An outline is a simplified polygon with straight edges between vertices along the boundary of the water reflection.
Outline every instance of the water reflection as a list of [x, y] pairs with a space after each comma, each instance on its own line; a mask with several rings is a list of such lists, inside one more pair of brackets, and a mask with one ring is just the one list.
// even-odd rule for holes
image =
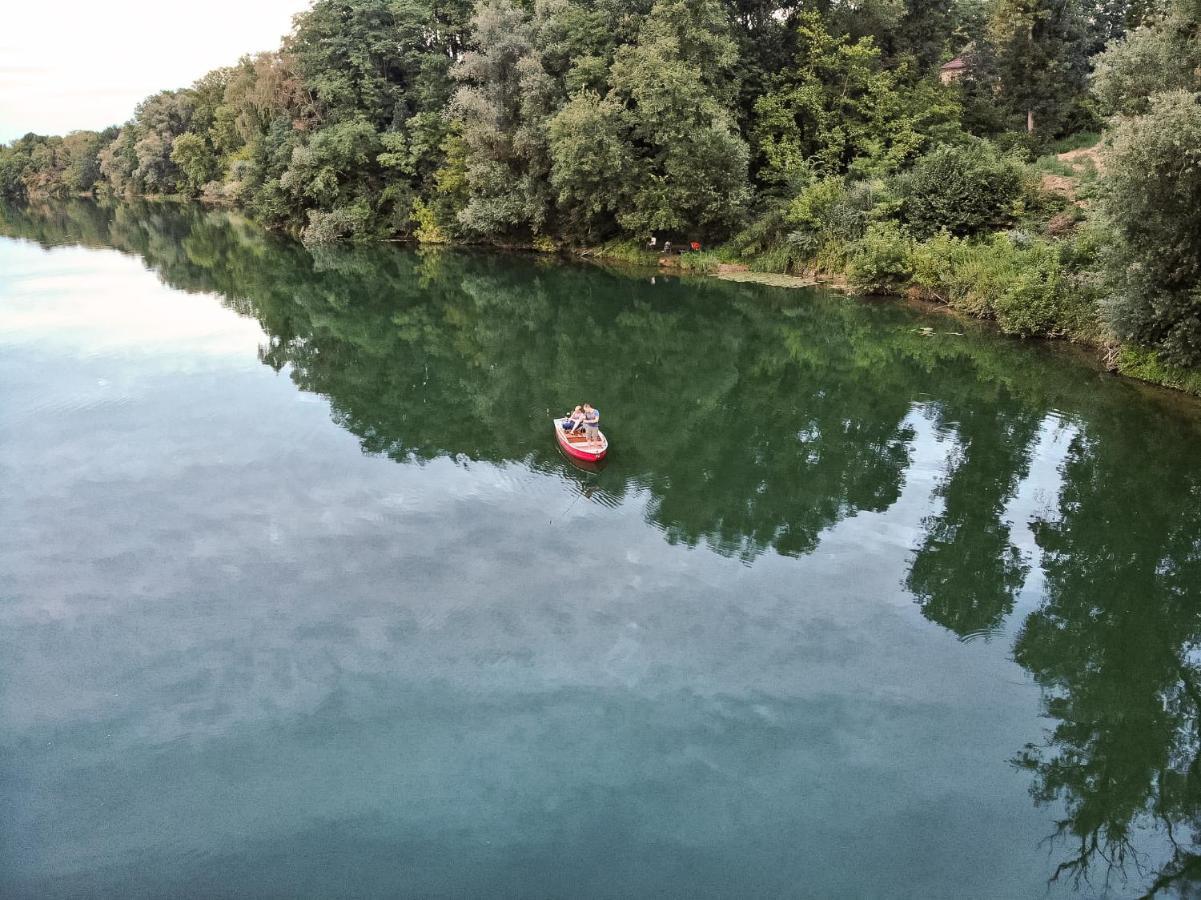
[[1128, 420], [1096, 419], [1071, 444], [1056, 515], [1035, 525], [1046, 581], [1044, 604], [1024, 621], [1015, 644], [1015, 659], [1034, 674], [1044, 688], [1046, 712], [1054, 723], [1045, 746], [1027, 748], [1018, 761], [1034, 774], [1034, 796], [1039, 802], [1063, 801], [1068, 812], [1059, 829], [1070, 851], [1058, 874], [1082, 875], [1099, 865], [1107, 871], [1131, 861], [1135, 830], [1159, 825], [1171, 846], [1171, 862], [1159, 872], [1152, 885], [1188, 892], [1201, 875], [1197, 847], [1201, 792], [1201, 744], [1198, 728], [1201, 705], [1201, 659], [1197, 652], [1201, 629], [1201, 480], [1191, 444], [1154, 431], [1130, 436]]
[[[1014, 657], [1043, 687], [1047, 740], [1021, 750], [1014, 762], [1031, 773], [1035, 801], [1061, 810], [1052, 875], [1083, 881], [1098, 872], [1129, 879], [1128, 890], [1190, 890], [1200, 880], [1201, 750], [1201, 483], [1195, 420], [1046, 352], [1016, 346], [970, 328], [963, 337], [928, 337], [907, 310], [714, 282], [660, 279], [651, 292], [623, 275], [535, 260], [520, 262], [451, 252], [330, 251], [316, 257], [229, 214], [159, 205], [100, 207], [82, 203], [4, 211], [0, 233], [50, 244], [76, 243], [137, 254], [175, 289], [216, 293], [234, 310], [259, 322], [267, 336], [258, 357], [305, 391], [328, 397], [334, 418], [369, 452], [401, 461], [472, 459], [568, 473], [580, 486], [573, 502], [615, 504], [636, 493], [647, 495], [647, 517], [673, 543], [704, 546], [750, 563], [768, 552], [797, 557], [811, 552], [838, 521], [894, 506], [912, 473], [915, 409], [950, 448], [903, 582], [926, 618], [958, 636], [1014, 634]], [[601, 400], [616, 443], [611, 463], [602, 473], [575, 472], [559, 457], [545, 426], [548, 403]], [[1074, 427], [1057, 494], [1033, 525], [1037, 552], [1023, 554], [1007, 512], [1028, 476], [1038, 442], [1065, 419]], [[1144, 875], [1135, 833], [1153, 828], [1169, 845]], [[1017, 599], [1037, 572], [1043, 589], [1032, 611], [1012, 621]]]
[[1031, 450], [1041, 427], [1042, 412], [1013, 399], [1002, 389], [993, 405], [938, 406], [936, 427], [955, 436], [956, 448], [948, 457], [946, 473], [935, 494], [943, 500], [943, 511], [925, 519], [925, 539], [917, 551], [906, 584], [917, 598], [926, 617], [965, 638], [995, 631], [1013, 608], [1016, 596], [1030, 568], [1010, 539], [1010, 525], [1003, 513], [1029, 468]]

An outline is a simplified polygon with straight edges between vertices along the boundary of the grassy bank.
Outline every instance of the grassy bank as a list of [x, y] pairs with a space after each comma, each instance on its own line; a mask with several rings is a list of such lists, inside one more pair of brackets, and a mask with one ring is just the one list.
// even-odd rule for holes
[[994, 322], [1003, 334], [1019, 338], [1064, 340], [1092, 348], [1107, 369], [1121, 375], [1201, 397], [1201, 372], [1165, 364], [1152, 350], [1119, 343], [1099, 315], [1105, 287], [1100, 260], [1107, 234], [1079, 215], [1078, 194], [1086, 191], [1097, 170], [1086, 152], [1081, 166], [1079, 145], [1029, 166], [1031, 173], [1047, 172], [1060, 165], [1049, 189], [1041, 178], [1028, 185], [1037, 195], [1024, 221], [1004, 230], [967, 237], [955, 236], [945, 229], [920, 239], [907, 224], [889, 219], [866, 222], [856, 237], [820, 234], [806, 246], [804, 235], [791, 234], [774, 244], [766, 241], [748, 253], [746, 235], [710, 250], [665, 255], [628, 241], [616, 241], [575, 253], [583, 256], [649, 266], [685, 274], [700, 274], [783, 287], [825, 286], [854, 293], [897, 296], [944, 305], [956, 314]]

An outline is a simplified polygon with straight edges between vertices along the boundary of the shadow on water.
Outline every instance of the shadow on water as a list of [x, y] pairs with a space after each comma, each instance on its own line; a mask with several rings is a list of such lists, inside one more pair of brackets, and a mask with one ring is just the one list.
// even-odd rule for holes
[[[267, 336], [259, 359], [302, 389], [328, 398], [337, 424], [357, 436], [364, 452], [416, 464], [436, 457], [513, 463], [560, 474], [578, 485], [571, 504], [647, 496], [647, 518], [673, 543], [705, 546], [748, 563], [767, 552], [800, 557], [844, 517], [891, 508], [904, 489], [914, 453], [914, 415], [923, 416], [949, 452], [936, 480], [934, 511], [922, 520], [905, 585], [926, 618], [962, 638], [1012, 634], [1014, 657], [1042, 687], [1047, 739], [1018, 751], [1013, 763], [1030, 773], [1034, 801], [1065, 812], [1057, 824], [1055, 880], [1121, 879], [1126, 891], [1194, 892], [1201, 884], [1201, 480], [1196, 419], [1043, 348], [1022, 347], [969, 325], [957, 339], [923, 336], [910, 309], [705, 280], [658, 279], [652, 290], [632, 290], [630, 277], [545, 260], [380, 248], [311, 254], [230, 214], [164, 205], [98, 206], [80, 203], [2, 211], [0, 233], [49, 245], [78, 244], [136, 254], [174, 289], [216, 293], [229, 308], [258, 320]], [[585, 398], [602, 405], [615, 456], [591, 471], [564, 459], [547, 433], [547, 415]], [[1030, 523], [1037, 551], [1020, 550], [1008, 511], [1027, 480], [1038, 441], [1055, 429], [1070, 436], [1055, 491]], [[1133, 834], [1149, 827], [1167, 838], [1167, 862], [1144, 872]], [[1010, 621], [1034, 571], [1042, 578], [1033, 609]]]

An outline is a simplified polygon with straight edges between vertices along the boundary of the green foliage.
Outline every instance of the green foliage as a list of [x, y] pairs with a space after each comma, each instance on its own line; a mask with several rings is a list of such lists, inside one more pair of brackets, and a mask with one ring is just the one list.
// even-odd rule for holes
[[469, 190], [467, 179], [466, 145], [457, 129], [452, 125], [441, 146], [444, 161], [431, 177], [432, 187], [428, 192], [429, 196], [422, 203], [429, 208], [432, 218], [430, 224], [449, 239], [457, 237], [459, 226], [459, 215], [468, 202]]
[[1096, 59], [1092, 89], [1104, 112], [1110, 114], [1137, 115], [1146, 113], [1150, 107], [1150, 98], [1155, 94], [1172, 90], [1201, 91], [1201, 25], [1195, 12], [1190, 13], [1185, 3], [1177, 3], [1164, 20], [1136, 29], [1123, 42], [1111, 44]]
[[717, 271], [718, 267], [726, 260], [722, 254], [716, 251], [685, 252], [678, 257], [679, 267], [685, 271], [696, 273], [711, 273]]
[[1070, 333], [1068, 323], [1063, 322], [1073, 311], [1065, 308], [1067, 288], [1057, 252], [1051, 245], [1039, 242], [1031, 246], [1020, 256], [1013, 279], [993, 300], [993, 309], [998, 323], [1004, 332], [1024, 337], [1035, 336], [1057, 336]]
[[92, 191], [101, 177], [99, 152], [116, 134], [115, 128], [104, 132], [76, 131], [64, 137], [47, 137], [29, 134], [12, 142], [8, 147], [0, 147], [0, 199], [23, 201], [27, 199], [58, 198]]
[[1015, 218], [1015, 205], [1025, 190], [1025, 175], [1023, 165], [1012, 156], [1002, 156], [989, 142], [977, 140], [966, 144], [939, 147], [917, 160], [911, 171], [897, 178], [895, 188], [902, 202], [902, 216], [918, 236], [929, 236], [944, 228], [956, 235], [972, 235], [1007, 224]]
[[605, 242], [597, 247], [595, 255], [602, 258], [630, 264], [653, 265], [657, 263], [659, 256], [658, 252], [649, 251], [645, 244], [634, 239], [616, 238]]
[[68, 159], [63, 171], [62, 177], [68, 191], [75, 193], [85, 193], [93, 191], [101, 178], [99, 159], [99, 151], [116, 136], [116, 128], [111, 128], [101, 132], [79, 131], [68, 134], [63, 140]]
[[455, 66], [453, 75], [461, 84], [451, 107], [459, 123], [466, 150], [468, 201], [458, 217], [465, 230], [478, 236], [495, 237], [542, 232], [548, 224], [552, 205], [550, 178], [551, 163], [546, 132], [560, 90], [542, 66], [530, 17], [507, 0], [482, 0], [471, 20], [471, 43], [475, 46]]
[[631, 193], [636, 190], [634, 160], [630, 143], [626, 109], [613, 97], [603, 98], [594, 91], [585, 89], [578, 92], [550, 121], [550, 138], [552, 165], [551, 181], [558, 192], [557, 202], [561, 212], [564, 232], [567, 236], [594, 241], [612, 231], [616, 216], [631, 200]]
[[1047, 149], [1048, 154], [1059, 154], [1095, 146], [1101, 141], [1101, 134], [1097, 131], [1080, 131], [1055, 141], [1051, 142]]
[[422, 199], [418, 198], [414, 202], [412, 210], [412, 217], [416, 224], [414, 235], [422, 244], [441, 244], [449, 242], [449, 236], [438, 220], [436, 211]]
[[1109, 261], [1113, 293], [1107, 305], [1108, 319], [1121, 338], [1158, 350], [1169, 365], [1201, 365], [1201, 94], [1174, 91], [1152, 95], [1147, 113], [1123, 120], [1114, 132], [1112, 151], [1108, 158], [1104, 205], [1115, 243]]
[[1096, 252], [1087, 243], [1091, 238], [1085, 235], [1078, 244], [1059, 244], [1020, 235], [999, 234], [986, 241], [968, 241], [943, 232], [914, 246], [912, 257], [912, 284], [918, 296], [943, 302], [960, 311], [980, 318], [995, 318], [1004, 332], [1021, 336], [1066, 337], [1087, 340], [1098, 338], [1096, 304], [1097, 286], [1078, 273]]
[[215, 160], [204, 139], [193, 132], [186, 132], [174, 140], [170, 160], [178, 167], [182, 184], [190, 195], [195, 196], [215, 173]]
[[[738, 257], [760, 271], [847, 273], [863, 290], [912, 290], [1021, 334], [1105, 338], [1097, 314], [1102, 268], [1108, 273], [1106, 321], [1122, 339], [1153, 349], [1173, 364], [1201, 364], [1201, 219], [1200, 147], [1201, 13], [1196, 0], [1177, 0], [1162, 16], [1124, 0], [1099, 0], [1086, 8], [1068, 0], [999, 0], [983, 5], [946, 0], [873, 0], [853, 5], [781, 6], [754, 0], [315, 0], [277, 51], [244, 58], [182, 89], [153, 94], [121, 128], [56, 137], [27, 135], [0, 148], [0, 197], [8, 199], [176, 194], [239, 205], [270, 226], [298, 232], [313, 246], [403, 234], [430, 244], [474, 240], [592, 243], [646, 262], [645, 239], [732, 238], [726, 250], [681, 258], [681, 265], [707, 271], [719, 258]], [[1048, 156], [1096, 143], [1096, 112], [1118, 115], [1107, 173]], [[960, 84], [940, 85], [935, 66], [965, 53], [971, 68]], [[1084, 94], [1089, 55], [1107, 44], [1096, 62], [1093, 99]], [[963, 127], [993, 137], [970, 139]]]
[[896, 56], [909, 56], [913, 58], [921, 71], [929, 71], [959, 50], [958, 42], [953, 43], [953, 32], [971, 16], [972, 7], [949, 0], [906, 0], [903, 11], [895, 28], [885, 32], [878, 40]]
[[299, 199], [314, 201], [319, 208], [333, 207], [349, 192], [353, 192], [356, 174], [379, 150], [377, 134], [368, 121], [357, 119], [341, 122], [319, 130], [304, 144], [294, 148], [289, 167], [281, 178], [281, 185]]
[[308, 214], [309, 223], [302, 231], [302, 238], [305, 244], [311, 246], [329, 245], [348, 240], [352, 241], [365, 239], [370, 236], [368, 231], [372, 213], [363, 203], [352, 206], [335, 208], [329, 211], [310, 210]]
[[634, 161], [628, 206], [616, 218], [623, 231], [639, 236], [662, 231], [704, 236], [723, 233], [736, 223], [748, 198], [747, 168], [749, 153], [725, 105], [732, 93], [731, 70], [738, 56], [717, 0], [658, 0], [640, 27], [636, 43], [618, 49], [610, 73], [613, 96], [628, 109], [628, 141]]
[[786, 237], [786, 245], [798, 258], [816, 269], [833, 272], [841, 271], [847, 263], [847, 255], [852, 244], [864, 236], [870, 221], [880, 185], [866, 182], [847, 182], [839, 178], [829, 177], [809, 183], [789, 204], [785, 219], [791, 230]]
[[802, 184], [812, 172], [830, 176], [846, 172], [858, 159], [861, 170], [891, 172], [921, 150], [935, 134], [949, 138], [956, 129], [958, 110], [951, 91], [932, 81], [908, 82], [906, 69], [885, 68], [880, 51], [870, 38], [833, 37], [817, 12], [807, 12], [798, 17], [798, 66], [782, 73], [755, 105], [754, 142], [761, 159], [761, 176], [767, 184]]
[[[1096, 119], [1084, 101], [1089, 57], [1097, 45], [1082, 7], [1071, 0], [997, 0], [989, 7], [988, 20], [968, 56], [970, 67], [965, 89], [976, 127], [985, 134], [1005, 129], [1022, 130], [1030, 123], [1041, 140], [1049, 140], [1072, 131], [1096, 126]], [[1094, 18], [1091, 24], [1107, 28]]]
[[786, 242], [780, 245], [772, 246], [760, 251], [749, 258], [750, 271], [774, 274], [793, 274], [801, 270], [807, 261], [805, 256], [796, 248]]
[[1157, 353], [1153, 350], [1135, 345], [1125, 345], [1118, 353], [1116, 361], [1117, 371], [1124, 375], [1186, 392], [1201, 397], [1201, 371], [1165, 364]]
[[854, 289], [869, 293], [896, 293], [911, 279], [913, 242], [907, 232], [894, 222], [872, 223], [862, 239], [855, 243], [851, 251], [847, 273], [849, 283]]

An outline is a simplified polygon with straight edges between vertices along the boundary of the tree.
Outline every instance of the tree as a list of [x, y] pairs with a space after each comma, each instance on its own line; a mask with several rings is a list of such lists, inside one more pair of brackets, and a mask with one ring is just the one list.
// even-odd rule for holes
[[375, 128], [382, 129], [404, 121], [410, 112], [405, 108], [406, 79], [403, 52], [415, 43], [396, 17], [397, 5], [385, 0], [318, 0], [307, 12], [297, 17], [295, 30], [286, 43], [286, 50], [295, 60], [298, 73], [314, 97], [324, 121], [336, 122], [351, 117], [362, 119]]
[[70, 132], [63, 140], [63, 146], [67, 156], [67, 161], [62, 177], [67, 190], [73, 193], [86, 193], [92, 191], [101, 176], [98, 154], [103, 147], [115, 137], [116, 129], [110, 128], [103, 132], [81, 131]]
[[171, 160], [179, 169], [182, 186], [186, 188], [186, 192], [194, 196], [198, 194], [205, 183], [209, 181], [215, 173], [215, 158], [205, 140], [194, 132], [186, 132], [174, 140], [170, 156]]
[[1087, 28], [1075, 0], [993, 0], [983, 36], [969, 55], [971, 65], [965, 85], [974, 104], [998, 107], [1004, 128], [1021, 128], [1053, 138], [1082, 124], [1092, 124], [1087, 111], [1082, 107], [1091, 48]]
[[629, 135], [629, 125], [625, 107], [614, 97], [603, 98], [593, 90], [581, 90], [551, 120], [549, 133], [552, 162], [552, 183], [557, 192], [557, 202], [563, 227], [569, 236], [590, 240], [599, 239], [612, 233], [617, 216], [631, 201], [635, 186], [636, 167]]
[[797, 29], [799, 37], [798, 64], [777, 77], [768, 92], [756, 102], [753, 136], [761, 161], [760, 177], [768, 184], [798, 185], [812, 175], [844, 174], [857, 158], [871, 163], [875, 169], [894, 170], [923, 147], [932, 134], [953, 130], [958, 111], [948, 91], [929, 82], [905, 83], [906, 72], [886, 69], [872, 38], [833, 37], [820, 17], [808, 12], [799, 17]]
[[1095, 72], [1092, 89], [1106, 114], [1141, 115], [1149, 109], [1151, 97], [1157, 93], [1174, 90], [1201, 91], [1201, 15], [1191, 15], [1186, 3], [1177, 3], [1162, 21], [1136, 29], [1122, 41], [1110, 44], [1095, 60]]
[[1123, 119], [1114, 131], [1112, 150], [1108, 156], [1104, 210], [1116, 239], [1110, 261], [1113, 293], [1106, 306], [1107, 317], [1120, 337], [1157, 349], [1166, 361], [1182, 365], [1201, 365], [1201, 94], [1181, 90], [1152, 94], [1146, 114]]
[[121, 128], [110, 144], [98, 153], [100, 169], [109, 192], [118, 196], [132, 194], [138, 189], [133, 180], [133, 173], [137, 165], [137, 159], [134, 151], [135, 133], [132, 125], [128, 124]]
[[738, 53], [716, 0], [658, 0], [641, 26], [636, 44], [619, 48], [610, 71], [612, 97], [627, 110], [628, 131], [626, 139], [633, 164], [628, 205], [616, 217], [625, 232], [640, 235], [658, 232], [720, 233], [736, 223], [748, 196], [747, 170], [749, 153], [727, 108], [734, 96], [733, 70]]
[[904, 12], [897, 24], [891, 44], [888, 48], [892, 56], [911, 55], [919, 72], [928, 72], [948, 57], [948, 45], [955, 28], [962, 16], [954, 0], [906, 0]]
[[529, 17], [507, 0], [483, 0], [471, 21], [471, 39], [475, 49], [468, 51], [452, 71], [461, 85], [453, 100], [452, 111], [461, 124], [461, 133], [467, 155], [466, 179], [471, 197], [458, 217], [462, 225], [474, 234], [496, 236], [523, 231], [537, 234], [545, 230], [553, 201], [550, 188], [551, 163], [546, 138], [547, 123], [560, 92], [543, 68]]

